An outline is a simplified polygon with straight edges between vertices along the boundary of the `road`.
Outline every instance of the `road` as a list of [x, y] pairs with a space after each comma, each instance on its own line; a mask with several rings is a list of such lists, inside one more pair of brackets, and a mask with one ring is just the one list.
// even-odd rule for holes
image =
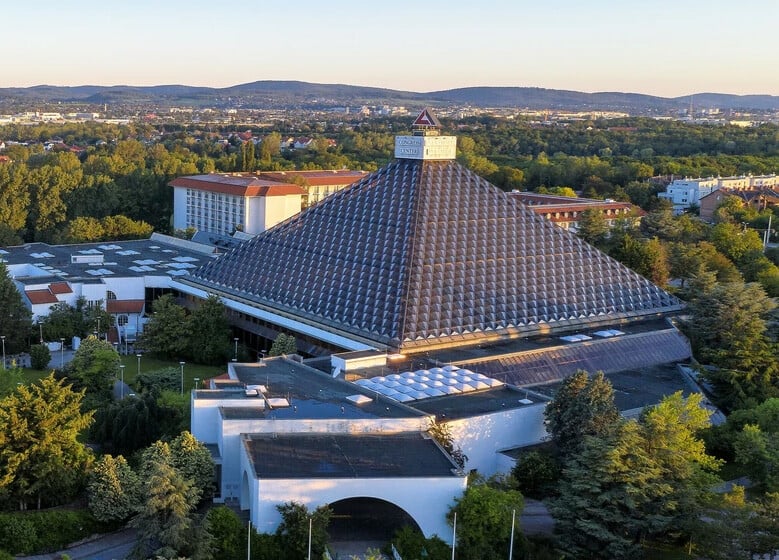
[[132, 529], [125, 529], [117, 532], [101, 536], [95, 539], [58, 552], [47, 554], [23, 557], [27, 560], [58, 560], [64, 553], [72, 560], [123, 560], [128, 557], [136, 543], [136, 532]]

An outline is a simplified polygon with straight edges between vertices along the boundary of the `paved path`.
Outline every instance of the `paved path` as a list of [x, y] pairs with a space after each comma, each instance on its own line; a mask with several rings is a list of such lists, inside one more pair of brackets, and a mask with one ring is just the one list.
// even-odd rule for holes
[[66, 554], [73, 560], [123, 560], [127, 558], [135, 545], [136, 539], [136, 533], [134, 529], [127, 529], [101, 536], [95, 539], [58, 552], [48, 554], [24, 557], [27, 560], [55, 560]]
[[554, 520], [543, 502], [525, 497], [524, 504], [524, 508], [520, 517], [519, 523], [522, 530], [525, 535], [545, 535], [552, 536], [554, 528]]

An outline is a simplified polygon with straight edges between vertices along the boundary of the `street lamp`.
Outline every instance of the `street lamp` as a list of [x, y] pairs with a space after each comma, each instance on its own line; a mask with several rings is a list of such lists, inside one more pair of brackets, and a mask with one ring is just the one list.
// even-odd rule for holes
[[97, 320], [97, 335], [98, 341], [100, 338], [100, 318], [98, 315]]
[[196, 390], [199, 389], [199, 383], [200, 379], [199, 377], [195, 377], [194, 380], [194, 386]]
[[183, 395], [184, 381], [184, 367], [185, 363], [184, 361], [180, 361], [179, 363], [181, 372], [181, 377], [180, 394]]
[[264, 349], [262, 350], [261, 351], [261, 363], [264, 363], [264, 358], [267, 351]]
[[42, 334], [42, 321], [39, 320], [38, 322], [39, 328], [40, 339], [40, 343], [42, 346], [44, 342]]
[[6, 337], [7, 336], [4, 335], [0, 336], [0, 340], [2, 340], [2, 346], [3, 364], [3, 368], [5, 371], [6, 367], [6, 362], [5, 345], [5, 341]]
[[238, 343], [238, 339], [236, 336], [234, 339], [234, 356], [233, 361], [237, 361]]
[[137, 355], [136, 353], [137, 359], [137, 373], [139, 377], [140, 375], [141, 355], [139, 352]]
[[125, 364], [121, 364], [119, 365], [120, 371], [120, 400], [122, 400], [124, 395], [124, 380], [123, 382]]
[[64, 369], [64, 337], [60, 337], [61, 347], [61, 361], [60, 370]]

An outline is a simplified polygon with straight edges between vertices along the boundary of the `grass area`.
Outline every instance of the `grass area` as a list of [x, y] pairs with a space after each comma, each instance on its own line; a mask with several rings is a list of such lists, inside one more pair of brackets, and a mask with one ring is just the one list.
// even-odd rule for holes
[[[226, 371], [226, 366], [210, 366], [186, 363], [184, 366], [184, 387], [187, 391], [194, 387], [196, 377], [202, 380], [216, 376]], [[140, 357], [140, 371], [145, 372], [154, 371], [171, 367], [179, 370], [180, 366], [179, 361], [173, 361], [163, 360], [144, 355]], [[125, 364], [124, 379], [125, 383], [133, 386], [139, 370], [139, 361], [136, 355], [131, 355], [127, 356], [120, 356], [122, 364]]]
[[38, 370], [30, 368], [22, 368], [24, 382], [27, 384], [32, 384], [43, 378], [48, 376], [52, 370], [48, 369]]

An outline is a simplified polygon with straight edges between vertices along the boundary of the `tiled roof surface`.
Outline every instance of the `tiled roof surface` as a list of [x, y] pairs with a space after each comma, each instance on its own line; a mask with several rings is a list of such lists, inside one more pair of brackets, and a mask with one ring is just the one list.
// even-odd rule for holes
[[641, 317], [679, 309], [681, 302], [621, 264], [543, 218], [479, 176], [453, 161], [397, 160], [192, 273], [191, 283], [241, 297], [311, 322], [394, 348], [424, 347], [507, 336], [526, 336], [551, 329]]
[[58, 303], [58, 298], [47, 289], [40, 289], [38, 290], [26, 290], [25, 293], [31, 304], [35, 305], [38, 304]]
[[106, 311], [109, 313], [142, 313], [144, 306], [144, 300], [116, 300], [110, 299], [106, 301]]

